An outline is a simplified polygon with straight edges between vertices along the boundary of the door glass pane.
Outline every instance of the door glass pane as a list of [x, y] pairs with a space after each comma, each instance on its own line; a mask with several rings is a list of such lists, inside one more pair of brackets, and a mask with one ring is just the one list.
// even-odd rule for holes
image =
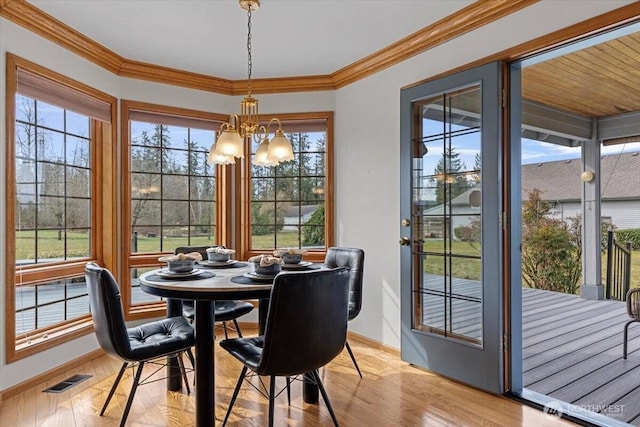
[[481, 235], [481, 87], [479, 83], [472, 86], [414, 103], [414, 122], [412, 187], [413, 237], [413, 329], [481, 346], [483, 342]]

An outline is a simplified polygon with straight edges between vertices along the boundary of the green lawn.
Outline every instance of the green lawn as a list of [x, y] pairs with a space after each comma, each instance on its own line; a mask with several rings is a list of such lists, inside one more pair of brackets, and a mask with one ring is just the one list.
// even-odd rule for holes
[[[65, 243], [64, 239], [59, 240], [57, 230], [48, 230], [38, 232], [39, 258], [58, 258], [63, 256]], [[186, 237], [165, 237], [162, 241], [162, 251], [172, 251], [179, 246], [206, 246], [215, 244], [214, 236], [194, 236], [189, 243]], [[34, 231], [18, 231], [16, 235], [16, 259], [34, 259]], [[67, 253], [72, 256], [87, 256], [90, 243], [87, 233], [68, 233], [66, 241]], [[154, 237], [138, 236], [137, 241], [137, 252], [161, 252], [160, 237]], [[278, 232], [278, 247], [282, 248], [293, 247], [298, 247], [298, 232]], [[273, 249], [274, 240], [272, 235], [253, 236], [253, 247], [257, 249]]]
[[[454, 277], [475, 280], [479, 280], [481, 272], [481, 259], [451, 257], [451, 272]], [[444, 274], [445, 270], [444, 262], [445, 258], [434, 255], [426, 255], [424, 263], [425, 273], [439, 275]], [[451, 253], [455, 255], [472, 256], [480, 256], [480, 246], [476, 244], [473, 246], [466, 242], [455, 241], [451, 243]], [[424, 244], [424, 252], [442, 253], [445, 249], [443, 240], [427, 239]], [[447, 253], [450, 248], [446, 248]]]

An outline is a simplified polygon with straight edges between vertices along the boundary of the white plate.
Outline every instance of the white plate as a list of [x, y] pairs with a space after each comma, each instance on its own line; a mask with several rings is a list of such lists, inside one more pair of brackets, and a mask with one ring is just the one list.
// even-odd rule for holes
[[230, 265], [234, 264], [238, 262], [238, 260], [219, 261], [215, 261], [203, 260], [201, 261], [197, 261], [198, 264], [209, 267], [221, 267]]
[[260, 281], [268, 282], [272, 282], [274, 279], [275, 275], [265, 275], [259, 274], [252, 272], [248, 272], [243, 274], [243, 276], [252, 279]]
[[156, 274], [160, 275], [158, 276], [168, 277], [172, 277], [176, 278], [181, 277], [190, 277], [198, 275], [204, 272], [203, 270], [198, 269], [194, 269], [189, 272], [171, 272], [171, 271], [167, 269], [158, 270]]
[[284, 264], [282, 265], [282, 269], [287, 270], [292, 270], [305, 269], [310, 266], [313, 265], [313, 262], [307, 262], [309, 261], [305, 262], [301, 262], [297, 264]]

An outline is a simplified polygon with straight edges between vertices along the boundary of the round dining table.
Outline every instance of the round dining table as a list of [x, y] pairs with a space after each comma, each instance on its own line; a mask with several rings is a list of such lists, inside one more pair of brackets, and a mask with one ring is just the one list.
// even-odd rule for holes
[[[168, 274], [167, 269], [159, 269], [146, 272], [139, 277], [140, 287], [144, 292], [167, 299], [167, 317], [182, 316], [182, 300], [195, 300], [195, 370], [197, 377], [195, 388], [195, 426], [200, 427], [215, 425], [214, 326], [213, 305], [215, 300], [259, 300], [259, 334], [263, 334], [273, 279], [257, 278], [246, 262], [233, 262], [209, 268], [197, 264], [192, 274], [176, 275]], [[177, 362], [169, 364], [168, 387], [172, 391], [180, 390], [182, 385]], [[305, 377], [304, 400], [308, 403], [318, 403], [317, 387], [310, 385]]]
[[[167, 299], [167, 317], [182, 316], [182, 300], [195, 300], [195, 371], [198, 377], [195, 385], [196, 427], [215, 426], [214, 327], [213, 306], [214, 300], [259, 299], [259, 328], [263, 329], [271, 290], [272, 282], [260, 282], [246, 277], [250, 270], [249, 265], [239, 262], [220, 268], [194, 268], [195, 274], [183, 276], [166, 274], [166, 269], [153, 270], [140, 275], [139, 280], [141, 289], [150, 294], [162, 297]], [[179, 375], [172, 375], [172, 371], [179, 368], [175, 365], [169, 367], [170, 372], [168, 386], [172, 390], [181, 389], [181, 379]]]

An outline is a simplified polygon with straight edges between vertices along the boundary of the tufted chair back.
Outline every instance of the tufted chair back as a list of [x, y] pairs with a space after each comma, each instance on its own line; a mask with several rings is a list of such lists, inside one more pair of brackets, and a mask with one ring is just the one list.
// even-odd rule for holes
[[123, 312], [120, 291], [112, 274], [107, 270], [92, 262], [85, 265], [85, 272], [91, 312], [96, 335], [100, 345], [105, 352], [113, 357], [130, 360], [131, 347]]
[[349, 272], [345, 269], [286, 273], [277, 275], [274, 281], [266, 324], [262, 354], [255, 372], [261, 375], [292, 376], [320, 368], [337, 356], [343, 349], [346, 341], [347, 327], [347, 308]]
[[327, 268], [346, 267], [349, 271], [349, 320], [353, 319], [358, 315], [361, 310], [362, 304], [363, 271], [364, 263], [364, 250], [357, 248], [337, 247], [328, 248], [324, 263]]

